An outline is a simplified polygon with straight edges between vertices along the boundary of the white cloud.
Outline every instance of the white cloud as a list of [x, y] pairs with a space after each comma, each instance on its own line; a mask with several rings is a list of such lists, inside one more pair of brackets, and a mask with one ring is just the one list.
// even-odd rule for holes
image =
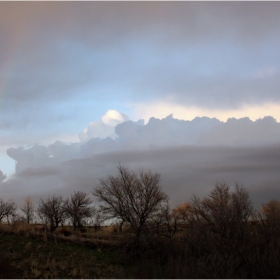
[[105, 138], [114, 134], [114, 127], [108, 125], [103, 122], [91, 122], [88, 126], [88, 127], [83, 130], [79, 135], [81, 141], [86, 141], [92, 138]]
[[128, 116], [119, 112], [115, 110], [108, 110], [107, 112], [102, 118], [103, 123], [107, 124], [106, 125], [115, 127], [116, 125], [125, 121], [129, 120]]
[[128, 116], [119, 112], [115, 110], [108, 110], [106, 114], [101, 117], [102, 121], [98, 121], [92, 122], [81, 132], [80, 131], [79, 137], [82, 142], [87, 141], [92, 138], [103, 138], [110, 137], [114, 138], [116, 137], [115, 130], [115, 126], [125, 121], [129, 120]]

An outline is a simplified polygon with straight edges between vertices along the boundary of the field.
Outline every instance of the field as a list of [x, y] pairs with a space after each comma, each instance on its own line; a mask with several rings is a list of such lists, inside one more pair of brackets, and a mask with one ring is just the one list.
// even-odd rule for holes
[[261, 208], [259, 212], [253, 210], [248, 194], [245, 189], [236, 187], [235, 191], [230, 193], [227, 185], [217, 185], [208, 197], [202, 200], [194, 198], [191, 204], [186, 202], [171, 211], [167, 208], [155, 215], [139, 229], [136, 224], [118, 221], [110, 226], [102, 226], [98, 223], [72, 224], [72, 226], [54, 226], [52, 215], [48, 224], [29, 224], [27, 220], [14, 219], [10, 222], [0, 224], [0, 278], [54, 278], [58, 279], [67, 278], [91, 278], [124, 278], [203, 279], [208, 278], [215, 279], [220, 278], [225, 279], [280, 278], [280, 201], [271, 200]]
[[221, 278], [227, 279], [232, 278], [238, 279], [259, 278], [274, 278], [279, 279], [280, 273], [280, 240], [279, 231], [268, 232], [267, 226], [257, 222], [249, 222], [244, 237], [225, 238], [209, 229], [201, 228], [199, 224], [191, 228], [181, 228], [171, 240], [163, 236], [146, 234], [141, 241], [141, 246], [136, 248], [133, 244], [133, 234], [126, 231], [119, 233], [115, 227], [102, 227], [97, 233], [93, 227], [86, 227], [81, 230], [73, 230], [69, 227], [59, 227], [53, 233], [45, 232], [43, 225], [11, 224], [0, 224], [0, 278], [9, 279], [19, 278], [30, 279], [91, 279], [95, 278], [112, 279], [149, 279], [184, 278], [195, 279], [210, 278], [214, 279]]
[[30, 226], [23, 224], [21, 225], [1, 225], [0, 240], [0, 274], [1, 278], [31, 278], [29, 279], [42, 278], [46, 279], [55, 278], [123, 278], [133, 278], [135, 270], [133, 266], [123, 264], [118, 253], [121, 240], [117, 240], [118, 236], [111, 228], [104, 228], [101, 232], [95, 233], [93, 229], [87, 229], [87, 232], [72, 232], [66, 228], [58, 228], [56, 234], [51, 235], [43, 232], [43, 227], [37, 226]]

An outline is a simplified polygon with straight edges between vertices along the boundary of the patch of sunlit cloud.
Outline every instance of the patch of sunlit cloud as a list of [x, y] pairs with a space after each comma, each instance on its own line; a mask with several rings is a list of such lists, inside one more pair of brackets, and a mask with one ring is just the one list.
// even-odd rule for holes
[[116, 125], [125, 121], [129, 120], [128, 116], [125, 116], [127, 115], [121, 113], [116, 110], [108, 110], [106, 114], [103, 116], [102, 117], [102, 122], [106, 124], [107, 125], [112, 126], [116, 126]]
[[146, 124], [151, 117], [155, 117], [161, 119], [173, 113], [173, 117], [178, 119], [185, 120], [192, 120], [196, 117], [205, 117], [216, 118], [222, 121], [226, 122], [230, 118], [238, 118], [249, 117], [253, 121], [266, 116], [271, 116], [275, 118], [280, 123], [280, 103], [267, 103], [260, 105], [251, 105], [245, 104], [237, 109], [228, 110], [216, 109], [211, 110], [197, 107], [193, 106], [186, 106], [173, 103], [165, 102], [155, 102], [153, 103], [136, 103], [131, 105], [134, 109], [134, 113], [133, 118], [137, 120], [138, 119], [144, 119]]
[[129, 120], [128, 116], [119, 112], [116, 110], [108, 110], [104, 116], [102, 116], [101, 121], [94, 121], [89, 124], [79, 135], [79, 139], [82, 141], [86, 141], [92, 138], [98, 138], [96, 137], [103, 138], [110, 137], [114, 138], [118, 135], [115, 134], [115, 126], [125, 121]]

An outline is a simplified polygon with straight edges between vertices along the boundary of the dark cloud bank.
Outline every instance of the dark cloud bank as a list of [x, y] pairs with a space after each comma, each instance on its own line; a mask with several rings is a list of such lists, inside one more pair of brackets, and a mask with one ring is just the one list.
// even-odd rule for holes
[[[175, 119], [171, 115], [161, 120], [153, 118], [145, 125], [141, 119], [137, 122], [127, 121], [116, 126], [115, 130], [118, 136], [115, 140], [109, 138], [103, 139], [93, 138], [86, 142], [67, 144], [58, 141], [49, 146], [35, 145], [27, 149], [22, 147], [8, 149], [7, 154], [16, 161], [16, 172], [12, 177], [2, 183], [2, 195], [7, 198], [12, 198], [20, 202], [25, 195], [30, 195], [36, 199], [55, 193], [66, 195], [75, 190], [91, 191], [98, 183], [98, 179], [110, 174], [114, 175], [117, 171], [117, 165], [121, 164], [134, 170], [145, 169], [160, 172], [162, 176], [162, 186], [169, 196], [172, 205], [188, 200], [195, 194], [200, 195], [206, 195], [217, 182], [226, 182], [233, 186], [237, 181], [248, 189], [257, 208], [269, 198], [280, 198], [280, 124], [271, 117], [266, 117], [253, 122], [247, 118], [239, 119], [230, 119], [225, 123], [218, 120], [205, 117], [187, 121]], [[1, 180], [6, 179], [2, 173]]]
[[[244, 104], [261, 104], [265, 102], [279, 102], [279, 62], [280, 2], [194, 2], [190, 1], [174, 2], [104, 2], [100, 1], [58, 2], [0, 2], [0, 84], [5, 90], [5, 106], [1, 107], [3, 119], [8, 120], [0, 123], [0, 129], [4, 132], [14, 128], [23, 133], [31, 126], [33, 134], [44, 127], [54, 131], [53, 123], [67, 122], [70, 129], [80, 114], [65, 113], [57, 117], [56, 104], [66, 104], [70, 112], [75, 111], [92, 110], [92, 100], [100, 99], [101, 91], [105, 102], [117, 97], [110, 92], [117, 92], [120, 102], [142, 102], [151, 98], [161, 100], [171, 93], [175, 103], [206, 108], [238, 108]], [[275, 67], [274, 75], [258, 79], [252, 76], [255, 71]], [[85, 93], [84, 88], [90, 89], [91, 94]], [[127, 97], [125, 92], [131, 92]]]

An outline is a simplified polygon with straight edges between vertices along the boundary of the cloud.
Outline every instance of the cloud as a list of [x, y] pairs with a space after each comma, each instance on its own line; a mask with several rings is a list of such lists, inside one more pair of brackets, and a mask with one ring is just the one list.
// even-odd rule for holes
[[239, 119], [231, 118], [225, 123], [220, 123], [219, 125], [201, 133], [198, 143], [205, 145], [248, 145], [275, 144], [280, 142], [280, 123], [276, 122], [275, 118], [269, 117], [265, 117], [265, 118], [257, 120], [254, 122], [247, 118], [243, 118]]
[[259, 68], [254, 71], [253, 76], [254, 78], [259, 79], [267, 78], [275, 76], [278, 72], [278, 71], [277, 67], [267, 67], [265, 68]]
[[48, 153], [51, 158], [61, 159], [60, 158], [64, 159], [70, 158], [74, 158], [80, 154], [80, 143], [73, 143], [67, 144], [61, 141], [55, 141], [54, 143], [48, 146]]
[[[0, 147], [9, 145], [8, 155], [16, 161], [16, 173], [2, 184], [3, 195], [20, 197], [26, 194], [45, 195], [56, 190], [67, 195], [71, 189], [84, 188], [88, 191], [100, 176], [113, 173], [119, 160], [133, 167], [159, 168], [163, 175], [163, 182], [172, 197], [172, 187], [178, 198], [197, 190], [203, 192], [206, 185], [211, 188], [214, 180], [239, 178], [246, 183], [255, 185], [254, 189], [264, 186], [277, 193], [278, 176], [269, 162], [274, 154], [267, 155], [268, 147], [279, 140], [280, 104], [279, 54], [280, 42], [280, 31], [279, 2], [47, 2], [0, 2], [0, 35], [1, 49], [0, 58], [1, 130]], [[242, 155], [249, 148], [250, 157], [254, 159], [259, 150], [249, 146], [256, 144], [267, 160], [267, 165], [255, 166]], [[99, 121], [95, 121], [86, 126], [89, 120], [96, 120], [109, 106], [119, 111], [110, 111]], [[132, 119], [141, 121], [128, 121], [127, 116], [118, 112], [130, 113], [136, 112]], [[238, 157], [235, 165], [231, 165], [235, 153]], [[214, 145], [225, 145], [229, 146], [215, 149]], [[198, 145], [194, 147], [178, 147], [182, 145]], [[82, 142], [77, 139], [77, 131], [82, 131], [79, 138]], [[20, 147], [32, 143], [28, 148]], [[243, 163], [249, 163], [247, 170]], [[246, 149], [236, 146], [245, 145]], [[68, 144], [61, 141], [76, 143]], [[276, 143], [274, 149], [278, 151]]]
[[16, 172], [20, 172], [29, 167], [45, 165], [47, 165], [50, 161], [51, 160], [49, 156], [47, 147], [40, 145], [37, 144], [31, 147], [32, 148], [27, 149], [21, 146], [22, 147], [15, 148], [11, 148], [7, 150], [7, 155], [13, 159], [17, 162], [16, 167]]
[[[280, 124], [273, 117], [267, 117], [253, 121], [248, 118], [239, 118], [241, 119], [230, 118], [225, 123], [215, 118], [201, 117], [197, 117], [190, 121], [177, 119], [170, 115], [162, 119], [150, 118], [148, 122], [144, 125], [144, 120], [135, 121], [125, 121], [118, 124], [115, 128], [101, 122], [99, 123], [104, 125], [105, 129], [98, 131], [95, 126], [91, 124], [87, 129], [87, 137], [86, 141], [67, 144], [61, 141], [57, 141], [52, 144], [47, 146], [35, 144], [27, 148], [21, 146], [17, 148], [8, 148], [7, 155], [16, 161], [16, 172], [22, 172], [27, 168], [34, 168], [52, 166], [61, 162], [114, 151], [139, 150], [149, 147], [170, 147], [184, 145], [209, 146], [249, 146], [274, 145], [280, 142]], [[106, 128], [115, 129], [116, 138], [107, 137]], [[109, 121], [115, 122], [111, 111], [105, 115]], [[123, 116], [115, 110], [116, 116]], [[118, 122], [122, 121], [125, 117], [121, 117]], [[98, 133], [98, 138], [94, 136]]]
[[[259, 84], [248, 74], [259, 68], [263, 69], [263, 65], [272, 65], [273, 69], [260, 70], [260, 74], [268, 74], [279, 68], [278, 62], [279, 37], [279, 11], [280, 7], [278, 2], [227, 2], [223, 3], [197, 2], [134, 2], [127, 4], [119, 2], [103, 2], [65, 3], [50, 2], [14, 3], [2, 2], [0, 11], [0, 40], [3, 44], [0, 56], [0, 71], [1, 75], [0, 88], [5, 90], [5, 104], [2, 108], [2, 113], [7, 121], [2, 124], [5, 128], [22, 128], [21, 134], [29, 126], [34, 128], [32, 132], [36, 132], [43, 121], [48, 128], [54, 122], [58, 123], [57, 113], [64, 114], [63, 122], [69, 121], [69, 128], [77, 119], [82, 122], [81, 114], [72, 114], [72, 112], [90, 111], [99, 100], [99, 104], [113, 100], [121, 104], [128, 102], [139, 102], [153, 98], [160, 100], [170, 93], [174, 96], [174, 102], [180, 105], [209, 108], [235, 108], [244, 103], [253, 104], [261, 104], [265, 102], [279, 102], [279, 78], [276, 74], [268, 81], [264, 78]], [[16, 110], [18, 114], [10, 114]]]
[[84, 142], [92, 138], [98, 138], [115, 137], [114, 128], [116, 125], [125, 121], [129, 120], [128, 116], [119, 112], [116, 110], [108, 110], [106, 114], [102, 117], [102, 122], [92, 122], [79, 134], [80, 140]]
[[264, 145], [280, 143], [280, 124], [273, 117], [265, 117], [252, 122], [248, 117], [239, 119], [229, 118], [225, 123], [215, 118], [201, 117], [197, 117], [190, 121], [176, 119], [171, 115], [162, 119], [150, 118], [146, 126], [141, 122], [125, 122], [116, 126], [116, 132], [119, 136], [118, 142], [125, 142], [126, 147], [148, 146], [151, 145], [161, 146], [166, 145], [181, 145], [181, 144], [210, 146], [215, 145], [235, 146], [238, 145]]
[[165, 145], [188, 144], [194, 144], [196, 143], [201, 132], [208, 129], [220, 123], [217, 119], [203, 118], [196, 118], [191, 121], [186, 121], [175, 119], [170, 115], [165, 118], [161, 119], [154, 118], [150, 118], [147, 124], [145, 126], [142, 121], [134, 122], [125, 122], [116, 126], [116, 133], [120, 136], [119, 141], [125, 141], [128, 146], [145, 146], [154, 145], [159, 146]]
[[99, 137], [101, 138], [105, 138], [108, 136], [113, 134], [114, 132], [114, 127], [106, 125], [105, 123], [101, 122], [92, 122], [87, 126], [89, 127], [85, 128], [81, 133], [80, 131], [79, 137], [81, 141], [86, 141], [90, 139], [91, 138], [95, 138]]
[[18, 177], [24, 180], [24, 178], [26, 178], [37, 177], [41, 179], [46, 176], [50, 176], [57, 175], [58, 173], [58, 171], [55, 166], [51, 167], [46, 167], [32, 168], [30, 167], [26, 168], [22, 171], [17, 174]]
[[279, 145], [252, 147], [205, 147], [181, 145], [176, 147], [144, 148], [139, 150], [113, 151], [62, 161], [54, 166], [39, 166], [25, 169], [25, 171], [16, 173], [14, 177], [3, 183], [1, 187], [2, 197], [7, 198], [13, 197], [17, 201], [22, 201], [25, 196], [30, 195], [37, 198], [46, 196], [52, 193], [61, 194], [65, 197], [75, 190], [82, 190], [90, 193], [93, 188], [99, 184], [99, 179], [111, 175], [117, 174], [117, 167], [119, 163], [136, 171], [140, 168], [154, 172], [160, 172], [162, 176], [161, 184], [165, 192], [169, 195], [172, 207], [186, 200], [190, 200], [193, 194], [201, 196], [207, 195], [217, 182], [226, 182], [232, 186], [237, 182], [244, 185], [249, 191], [256, 207], [260, 207], [265, 201], [263, 194], [265, 193], [265, 198], [271, 198], [280, 195], [278, 186], [280, 181], [279, 170], [279, 163], [280, 149]]
[[253, 121], [248, 118], [238, 119], [230, 119], [226, 122], [222, 122], [216, 119], [206, 118], [196, 118], [191, 121], [177, 120], [171, 115], [161, 119], [151, 118], [147, 124], [140, 120], [136, 122], [126, 121], [117, 125], [115, 129], [118, 136], [114, 139], [108, 137], [104, 139], [96, 138], [90, 139], [86, 142], [68, 144], [58, 141], [48, 146], [36, 145], [26, 148], [21, 147], [8, 149], [7, 154], [16, 161], [16, 173], [1, 184], [1, 193], [4, 198], [13, 198], [17, 201], [23, 200], [25, 196], [30, 195], [36, 198], [56, 193], [66, 196], [71, 192], [75, 190], [91, 191], [94, 186], [98, 185], [100, 178], [116, 174], [118, 163], [137, 171], [141, 168], [162, 173], [162, 186], [169, 196], [172, 206], [185, 200], [190, 200], [193, 194], [206, 195], [217, 182], [223, 181], [233, 185], [238, 182], [248, 188], [257, 207], [266, 201], [263, 199], [280, 195], [278, 188], [280, 180], [279, 172], [280, 140], [280, 124], [272, 116]]
[[260, 105], [256, 105], [244, 104], [239, 107], [235, 109], [213, 109], [191, 106], [182, 104], [178, 104], [170, 97], [160, 101], [148, 102], [131, 103], [134, 112], [133, 119], [142, 118], [147, 122], [151, 117], [162, 118], [168, 115], [172, 114], [175, 118], [183, 120], [191, 120], [197, 117], [201, 117], [206, 116], [210, 118], [216, 118], [221, 121], [226, 122], [230, 118], [241, 118], [248, 117], [254, 121], [258, 119], [263, 118], [267, 116], [273, 116], [280, 123], [280, 103], [270, 103], [268, 102]]
[[103, 123], [107, 124], [106, 125], [115, 127], [118, 124], [129, 120], [128, 116], [119, 112], [115, 110], [108, 110], [107, 112], [102, 118]]
[[3, 173], [0, 169], [0, 183], [4, 181], [7, 177], [4, 173], [3, 175]]
[[118, 136], [122, 139], [127, 139], [131, 138], [135, 139], [139, 137], [139, 130], [141, 126], [144, 126], [144, 120], [139, 120], [135, 122], [131, 121], [129, 121], [123, 122], [122, 124], [118, 124], [115, 128], [115, 131]]

